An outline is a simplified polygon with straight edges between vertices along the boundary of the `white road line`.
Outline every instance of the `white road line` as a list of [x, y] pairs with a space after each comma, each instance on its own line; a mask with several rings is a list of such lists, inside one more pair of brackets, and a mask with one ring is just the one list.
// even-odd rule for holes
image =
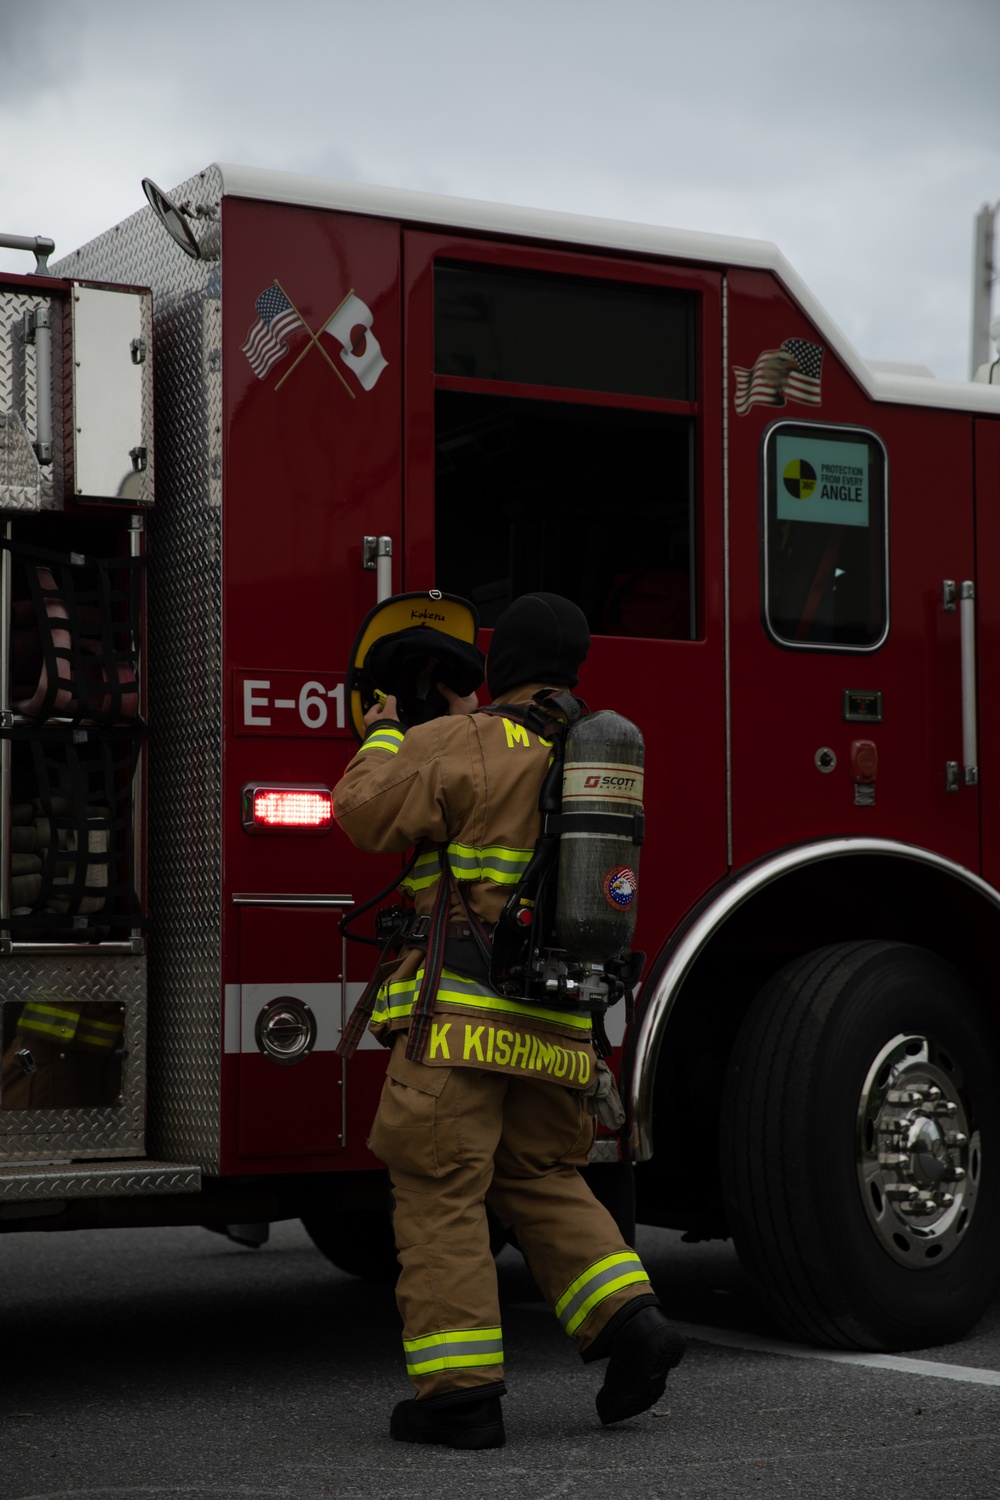
[[707, 1326], [688, 1324], [671, 1319], [671, 1324], [687, 1338], [734, 1348], [795, 1358], [817, 1359], [909, 1374], [1000, 1387], [1000, 1371], [963, 1366], [902, 1356], [836, 1350], [805, 1346]]

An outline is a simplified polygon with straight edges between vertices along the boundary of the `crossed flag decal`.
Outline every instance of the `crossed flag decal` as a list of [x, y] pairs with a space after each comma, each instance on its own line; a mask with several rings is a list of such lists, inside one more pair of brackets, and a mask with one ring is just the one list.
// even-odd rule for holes
[[284, 337], [300, 324], [309, 336], [309, 341], [273, 388], [277, 391], [313, 346], [322, 354], [350, 397], [354, 399], [354, 392], [321, 340], [323, 335], [329, 335], [340, 347], [339, 358], [357, 378], [364, 390], [370, 391], [388, 364], [372, 331], [373, 313], [352, 288], [316, 334], [310, 328], [276, 278], [256, 299], [257, 320], [250, 329], [242, 349], [257, 377], [263, 380], [275, 364], [290, 352]]

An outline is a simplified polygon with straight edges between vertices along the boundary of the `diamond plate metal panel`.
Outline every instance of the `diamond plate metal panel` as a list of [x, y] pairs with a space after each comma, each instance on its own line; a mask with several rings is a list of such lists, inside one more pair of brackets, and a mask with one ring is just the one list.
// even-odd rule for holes
[[[8, 420], [15, 418], [31, 443], [37, 434], [38, 410], [35, 349], [24, 337], [24, 316], [47, 304], [51, 309], [52, 368], [57, 371], [63, 367], [65, 301], [58, 297], [51, 298], [20, 289], [0, 289], [0, 412]], [[53, 431], [53, 463], [39, 466], [32, 452], [33, 470], [30, 482], [26, 484], [23, 462], [19, 464], [19, 473], [6, 483], [3, 476], [3, 456], [0, 452], [0, 509], [8, 513], [62, 508], [64, 491], [63, 435], [65, 398], [60, 381], [54, 380], [52, 421]]]
[[147, 1048], [145, 959], [141, 956], [119, 957], [72, 955], [56, 959], [14, 956], [0, 960], [0, 969], [5, 1001], [27, 1000], [43, 991], [53, 991], [86, 1001], [118, 1002], [123, 1006], [125, 1018], [122, 1102], [117, 1108], [0, 1111], [0, 1163], [22, 1160], [143, 1156], [145, 1143], [145, 1076]]
[[32, 1165], [0, 1168], [0, 1221], [4, 1216], [2, 1205], [42, 1200], [95, 1198], [173, 1194], [199, 1191], [202, 1175], [196, 1166], [156, 1161], [145, 1161], [141, 1163], [115, 1161], [102, 1165], [70, 1167]]
[[1, 411], [0, 416], [0, 504], [4, 510], [22, 510], [33, 511], [40, 508], [40, 469], [22, 422], [16, 411]]
[[[206, 1171], [217, 1171], [220, 1151], [221, 981], [221, 449], [222, 403], [220, 261], [193, 261], [180, 250], [148, 208], [60, 262], [55, 275], [151, 286], [154, 306], [154, 379], [157, 463], [155, 506], [147, 518], [151, 559], [148, 590], [149, 776], [149, 906], [152, 923], [149, 966], [149, 1148], [164, 1157], [197, 1162]], [[221, 199], [221, 176], [214, 167], [178, 187], [170, 196], [210, 215]]]

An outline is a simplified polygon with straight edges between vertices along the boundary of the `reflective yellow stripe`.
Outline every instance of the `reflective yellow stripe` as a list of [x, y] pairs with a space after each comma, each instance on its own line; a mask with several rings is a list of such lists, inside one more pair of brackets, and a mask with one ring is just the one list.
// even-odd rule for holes
[[76, 1037], [76, 1041], [79, 1046], [102, 1050], [109, 1050], [113, 1049], [123, 1029], [122, 1022], [111, 1023], [89, 1018], [82, 1014]]
[[[511, 848], [504, 846], [487, 846], [480, 848], [452, 842], [447, 845], [446, 853], [450, 872], [455, 879], [466, 881], [489, 880], [500, 885], [514, 885], [521, 879], [533, 853], [533, 849]], [[437, 849], [420, 855], [410, 875], [401, 883], [403, 888], [413, 892], [431, 887], [439, 878], [440, 864]]]
[[404, 731], [386, 726], [382, 728], [376, 728], [367, 736], [360, 748], [359, 753], [374, 748], [385, 750], [392, 754], [396, 754], [403, 741]]
[[[504, 1015], [551, 1021], [582, 1033], [591, 1031], [591, 1020], [589, 1016], [500, 996], [475, 981], [443, 968], [437, 992], [437, 1002]], [[372, 1016], [372, 1025], [408, 1016], [419, 993], [425, 971], [421, 968], [413, 978], [388, 985], [380, 990]]]
[[500, 1365], [503, 1361], [502, 1332], [500, 1327], [442, 1332], [403, 1342], [408, 1374], [414, 1377], [453, 1368], [464, 1368]]
[[25, 1006], [18, 1024], [18, 1029], [62, 1042], [96, 1050], [107, 1051], [113, 1049], [123, 1030], [123, 1021], [107, 1021], [88, 1014], [85, 1002], [77, 1006], [70, 1003], [53, 1004], [39, 1001], [30, 1001]]
[[105, 1022], [85, 1015], [81, 1017], [81, 1026], [97, 1031], [112, 1034], [117, 1034], [121, 1029], [121, 1023], [113, 1023]]
[[400, 888], [413, 892], [427, 888], [435, 883], [439, 876], [440, 867], [437, 849], [420, 854], [412, 871], [400, 884]]
[[578, 1330], [597, 1306], [616, 1292], [627, 1286], [648, 1281], [648, 1277], [638, 1256], [632, 1251], [624, 1251], [602, 1258], [593, 1264], [570, 1284], [555, 1305], [555, 1312], [566, 1333], [572, 1335]]
[[80, 1016], [80, 1010], [78, 1006], [58, 1006], [29, 1001], [25, 1006], [23, 1016], [34, 1014], [77, 1022]]
[[63, 1041], [69, 1041], [74, 1037], [80, 1020], [80, 1012], [78, 1008], [64, 1008], [30, 1001], [25, 1007], [18, 1024], [18, 1029], [52, 1036]]
[[451, 842], [447, 848], [449, 866], [453, 875], [460, 879], [488, 879], [500, 884], [515, 884], [522, 876], [534, 852], [530, 849], [514, 849], [503, 846], [487, 846], [480, 849]]

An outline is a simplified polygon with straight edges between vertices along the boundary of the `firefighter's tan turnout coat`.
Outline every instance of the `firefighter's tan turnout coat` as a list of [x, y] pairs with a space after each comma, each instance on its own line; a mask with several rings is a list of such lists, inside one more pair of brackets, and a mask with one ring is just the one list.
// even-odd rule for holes
[[[407, 1369], [420, 1398], [468, 1388], [499, 1388], [504, 1374], [498, 1291], [483, 1201], [516, 1236], [540, 1288], [587, 1360], [605, 1355], [611, 1327], [635, 1299], [654, 1300], [643, 1265], [579, 1174], [593, 1143], [596, 1125], [584, 1102], [596, 1066], [587, 1016], [498, 995], [485, 982], [444, 967], [423, 1062], [405, 1057], [405, 1035], [423, 975], [423, 950], [413, 948], [384, 976], [370, 1028], [392, 1053], [369, 1145], [390, 1168], [400, 1277], [397, 1288]], [[421, 853], [407, 883], [418, 913], [431, 911], [444, 848], [452, 888], [450, 919], [457, 930], [466, 915], [453, 883], [460, 881], [471, 911], [492, 924], [529, 861], [539, 830], [539, 796], [552, 748], [511, 718], [475, 714], [445, 716], [406, 731], [396, 722], [377, 719], [334, 793], [336, 819], [359, 849], [398, 853], [421, 843]], [[533, 683], [505, 696], [505, 703], [525, 703], [546, 685]]]

